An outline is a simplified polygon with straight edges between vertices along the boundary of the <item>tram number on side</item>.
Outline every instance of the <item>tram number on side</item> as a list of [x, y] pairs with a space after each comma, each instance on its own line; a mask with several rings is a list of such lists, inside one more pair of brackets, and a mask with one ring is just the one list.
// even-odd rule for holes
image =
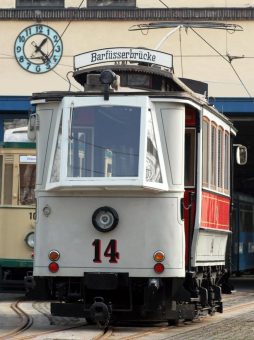
[[[111, 239], [113, 240], [110, 240], [104, 252], [103, 251], [101, 247], [101, 240], [96, 238], [92, 244], [94, 247], [94, 257], [93, 262], [97, 263], [101, 263], [102, 261], [102, 256], [109, 258], [109, 263], [117, 263], [118, 261], [120, 256], [118, 251], [117, 250], [117, 240]], [[103, 252], [103, 256], [102, 254]]]
[[36, 220], [36, 212], [29, 212], [29, 219], [32, 220]]

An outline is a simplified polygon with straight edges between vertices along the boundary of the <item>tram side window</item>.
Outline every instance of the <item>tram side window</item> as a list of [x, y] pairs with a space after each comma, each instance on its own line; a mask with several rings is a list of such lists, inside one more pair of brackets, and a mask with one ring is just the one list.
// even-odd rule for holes
[[202, 131], [203, 133], [202, 139], [203, 143], [202, 158], [202, 179], [204, 187], [219, 191], [228, 194], [230, 185], [230, 137], [229, 133], [224, 130], [221, 126], [217, 126], [215, 123], [210, 121], [206, 118], [204, 118]]
[[203, 158], [202, 165], [203, 181], [203, 185], [206, 187], [208, 187], [209, 183], [209, 121], [205, 120], [203, 120], [203, 135], [202, 137], [203, 145], [202, 160]]
[[216, 125], [212, 124], [211, 127], [211, 159], [210, 172], [211, 177], [210, 180], [211, 188], [216, 189], [216, 176], [217, 158], [217, 147], [216, 134], [217, 130]]
[[196, 144], [195, 139], [196, 136], [194, 128], [187, 128], [185, 132], [185, 186], [187, 187], [194, 186], [195, 182], [195, 175], [194, 177], [195, 171], [195, 149], [196, 151], [195, 144]]
[[146, 166], [146, 180], [149, 182], [153, 182], [162, 183], [162, 180], [161, 169], [159, 161], [158, 150], [156, 141], [155, 134], [151, 112], [150, 113], [148, 121], [148, 126], [147, 145]]
[[220, 128], [218, 130], [218, 165], [217, 169], [218, 185], [219, 190], [222, 191], [223, 189], [223, 130], [224, 129]]
[[3, 157], [4, 156], [0, 155], [0, 204], [2, 204], [2, 186], [3, 170]]
[[12, 199], [13, 183], [13, 164], [5, 164], [4, 181], [4, 194], [3, 203], [9, 205], [13, 204], [12, 203]]
[[27, 205], [34, 204], [35, 202], [35, 192], [34, 194], [35, 182], [36, 168], [35, 164], [20, 164], [20, 204], [23, 205]]
[[229, 160], [230, 154], [230, 137], [228, 133], [225, 133], [225, 137], [224, 158], [224, 190], [227, 194], [229, 192], [230, 186], [230, 158]]
[[61, 149], [62, 131], [62, 119], [61, 119], [59, 127], [57, 139], [55, 152], [54, 157], [53, 164], [52, 168], [50, 181], [53, 182], [58, 182], [60, 178], [60, 169], [61, 153]]

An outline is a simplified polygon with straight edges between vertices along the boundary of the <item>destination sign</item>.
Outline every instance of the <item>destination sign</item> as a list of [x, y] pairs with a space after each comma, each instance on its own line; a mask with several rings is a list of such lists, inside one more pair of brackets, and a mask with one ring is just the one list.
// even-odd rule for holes
[[36, 156], [32, 155], [24, 155], [20, 156], [20, 163], [36, 163]]
[[95, 50], [87, 52], [74, 56], [74, 66], [75, 70], [95, 64], [110, 62], [130, 61], [131, 62], [141, 62], [147, 64], [153, 64], [169, 68], [173, 68], [173, 58], [171, 54], [169, 54], [155, 50], [148, 49], [142, 48], [137, 48], [120, 47], [116, 48], [111, 48]]

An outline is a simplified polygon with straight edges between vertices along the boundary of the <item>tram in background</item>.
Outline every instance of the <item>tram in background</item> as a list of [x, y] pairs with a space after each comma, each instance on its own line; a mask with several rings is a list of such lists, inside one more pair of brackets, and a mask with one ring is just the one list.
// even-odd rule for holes
[[254, 274], [254, 198], [253, 196], [241, 193], [234, 193], [233, 198], [233, 205], [232, 226], [231, 265], [231, 272], [236, 275], [249, 274]]
[[[35, 114], [30, 117], [28, 134], [37, 144], [37, 177], [36, 181], [37, 209], [35, 258], [33, 275], [35, 282], [48, 287], [49, 297], [60, 300], [51, 304], [51, 314], [65, 316], [85, 316], [87, 320], [106, 326], [110, 321], [127, 320], [166, 321], [176, 323], [181, 319], [191, 320], [201, 314], [223, 312], [221, 293], [225, 267], [226, 245], [230, 233], [231, 171], [232, 146], [231, 141], [236, 132], [231, 122], [214, 108], [208, 104], [204, 93], [195, 93], [173, 74], [172, 55], [152, 50], [137, 48], [110, 48], [85, 53], [74, 57], [74, 79], [84, 86], [84, 92], [47, 92], [34, 94], [32, 102], [36, 108]], [[244, 159], [246, 149], [239, 146], [236, 151], [241, 151]]]
[[19, 288], [24, 288], [24, 278], [28, 273], [32, 271], [33, 263], [35, 216], [35, 196], [34, 191], [35, 185], [36, 163], [36, 153], [35, 144], [28, 140], [27, 135], [27, 126], [21, 126], [10, 129], [12, 121], [4, 131], [4, 140], [0, 144], [0, 290]]

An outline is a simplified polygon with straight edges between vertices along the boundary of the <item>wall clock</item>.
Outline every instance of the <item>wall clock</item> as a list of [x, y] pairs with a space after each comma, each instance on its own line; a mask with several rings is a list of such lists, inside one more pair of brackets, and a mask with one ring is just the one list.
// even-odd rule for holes
[[45, 25], [36, 24], [25, 28], [25, 29], [20, 32], [15, 42], [14, 49], [15, 58], [21, 67], [25, 70], [32, 73], [39, 74], [48, 72], [54, 68], [59, 62], [62, 56], [63, 46], [61, 38], [57, 32], [50, 27]]

